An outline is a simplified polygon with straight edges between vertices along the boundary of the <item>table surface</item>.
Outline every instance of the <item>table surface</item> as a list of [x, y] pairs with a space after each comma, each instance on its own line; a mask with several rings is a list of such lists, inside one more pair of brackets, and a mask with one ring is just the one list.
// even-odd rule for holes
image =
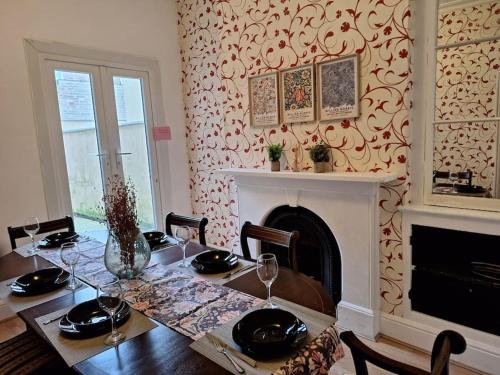
[[[189, 347], [193, 340], [163, 325], [159, 325], [153, 329], [121, 344], [75, 365], [74, 369], [83, 374], [126, 374], [147, 373], [170, 374], [227, 374], [227, 371]], [[334, 315], [334, 304], [320, 283], [304, 275], [281, 267], [279, 271], [279, 275], [272, 287], [272, 294], [329, 315]], [[67, 295], [22, 311], [18, 314], [30, 328], [36, 331], [41, 337], [46, 338], [35, 321], [36, 318], [95, 297], [95, 291], [89, 287], [85, 292]], [[38, 256], [25, 258], [13, 252], [0, 258], [0, 280], [6, 280], [53, 264]], [[264, 284], [260, 282], [255, 272], [249, 272], [229, 282], [225, 286], [238, 290], [263, 299], [268, 296]], [[152, 258], [165, 265], [181, 260], [181, 249], [175, 246], [152, 254]], [[208, 250], [204, 246], [193, 243], [188, 246], [187, 257]]]

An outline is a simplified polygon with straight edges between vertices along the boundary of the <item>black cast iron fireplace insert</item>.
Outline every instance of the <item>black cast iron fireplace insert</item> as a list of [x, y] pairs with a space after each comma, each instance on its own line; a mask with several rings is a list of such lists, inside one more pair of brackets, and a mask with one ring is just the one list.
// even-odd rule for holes
[[[287, 205], [275, 208], [268, 216], [264, 224], [265, 226], [288, 231], [298, 230], [300, 234], [300, 238], [297, 244], [297, 258], [299, 271], [321, 282], [323, 286], [336, 304], [341, 301], [341, 258], [339, 248], [336, 240], [332, 232], [326, 223], [317, 215], [313, 212], [303, 207], [292, 207]], [[273, 253], [277, 256], [279, 265], [289, 266], [287, 256], [283, 252], [281, 248], [270, 244], [262, 243], [261, 248], [261, 252], [268, 252]]]

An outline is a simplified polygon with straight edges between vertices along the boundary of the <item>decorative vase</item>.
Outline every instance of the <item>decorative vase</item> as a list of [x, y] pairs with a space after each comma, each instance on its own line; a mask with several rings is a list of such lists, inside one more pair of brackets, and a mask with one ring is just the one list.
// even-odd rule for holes
[[317, 173], [323, 173], [327, 171], [328, 162], [314, 162], [314, 172]]
[[271, 161], [271, 171], [280, 171], [280, 162], [279, 160], [277, 161]]
[[139, 275], [148, 264], [151, 257], [151, 252], [149, 244], [143, 234], [139, 230], [136, 234], [132, 234], [129, 236], [122, 236], [118, 240], [114, 235], [109, 234], [105, 249], [104, 262], [107, 270], [116, 276], [121, 279], [131, 279]]

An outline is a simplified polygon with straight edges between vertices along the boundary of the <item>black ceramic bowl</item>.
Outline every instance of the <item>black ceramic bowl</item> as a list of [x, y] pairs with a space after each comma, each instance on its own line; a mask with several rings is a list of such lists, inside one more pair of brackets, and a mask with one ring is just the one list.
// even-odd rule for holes
[[199, 254], [192, 260], [191, 264], [197, 272], [209, 274], [226, 272], [236, 267], [238, 263], [238, 258], [233, 254], [228, 251], [222, 250], [211, 250]]
[[251, 312], [244, 317], [233, 326], [232, 336], [234, 341], [241, 347], [242, 351], [253, 358], [264, 359], [274, 358], [284, 355], [297, 348], [305, 339], [307, 335], [307, 328], [305, 324], [291, 313], [287, 311], [279, 309], [260, 309]]
[[[98, 300], [94, 299], [79, 304], [74, 307], [63, 317], [59, 323], [59, 327], [62, 333], [77, 338], [85, 338], [97, 336], [111, 331], [111, 321], [109, 315], [99, 307]], [[123, 302], [115, 316], [115, 324], [117, 327], [123, 325], [128, 319], [130, 315], [130, 309], [127, 303]]]
[[161, 244], [166, 239], [166, 235], [162, 232], [156, 231], [151, 231], [149, 232], [144, 232], [143, 234], [146, 239], [150, 245], [151, 249]]
[[65, 243], [76, 241], [79, 235], [75, 232], [57, 232], [59, 233], [54, 233], [47, 236], [39, 242], [39, 248], [51, 248], [58, 247]]
[[70, 275], [69, 273], [58, 267], [50, 267], [52, 268], [41, 269], [24, 275], [18, 278], [11, 286], [11, 291], [13, 295], [20, 296], [32, 296], [42, 294], [59, 289], [65, 286]]

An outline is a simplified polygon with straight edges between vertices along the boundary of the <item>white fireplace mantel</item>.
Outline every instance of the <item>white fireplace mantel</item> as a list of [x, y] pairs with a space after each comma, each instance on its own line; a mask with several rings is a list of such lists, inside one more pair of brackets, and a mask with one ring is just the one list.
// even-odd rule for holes
[[[344, 172], [319, 173], [282, 171], [277, 173], [262, 169], [239, 168], [219, 169], [218, 173], [234, 177], [237, 186], [239, 223], [240, 227], [247, 221], [262, 225], [272, 210], [283, 205], [294, 207], [300, 206], [310, 210], [320, 217], [331, 230], [339, 246], [341, 255], [342, 283], [341, 300], [337, 307], [338, 325], [345, 329], [350, 329], [366, 337], [374, 339], [378, 334], [380, 325], [379, 254], [379, 237], [380, 227], [379, 198], [380, 184], [397, 179], [396, 173]], [[256, 243], [249, 243], [252, 256], [256, 256], [260, 250]]]

